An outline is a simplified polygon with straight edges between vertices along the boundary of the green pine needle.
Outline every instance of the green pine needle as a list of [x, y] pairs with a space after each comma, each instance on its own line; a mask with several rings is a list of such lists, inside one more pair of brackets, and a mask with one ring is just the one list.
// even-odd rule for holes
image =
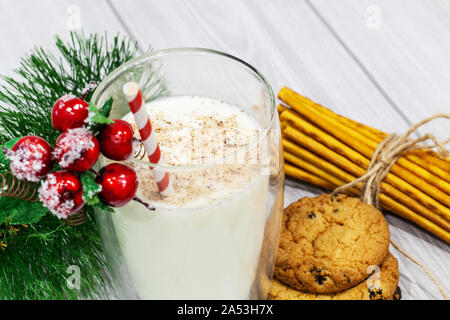
[[[0, 252], [0, 299], [74, 299], [82, 297], [90, 297], [96, 294], [100, 286], [104, 284], [102, 269], [105, 265], [104, 257], [101, 253], [101, 245], [99, 240], [95, 222], [90, 217], [84, 224], [75, 227], [64, 224], [56, 217], [49, 214], [42, 219], [38, 224], [20, 230], [16, 236], [9, 237], [6, 250]], [[80, 267], [81, 290], [70, 289], [67, 283], [67, 278], [72, 274], [67, 270], [71, 264]]]
[[71, 33], [70, 40], [66, 42], [56, 36], [56, 44], [59, 54], [55, 55], [42, 48], [35, 48], [30, 55], [21, 59], [20, 66], [15, 72], [20, 79], [2, 76], [3, 83], [0, 87], [0, 144], [16, 137], [32, 134], [39, 135], [53, 144], [59, 133], [52, 128], [50, 115], [52, 106], [58, 98], [65, 94], [71, 93], [77, 96], [81, 95], [84, 88], [91, 81], [99, 82], [108, 74], [116, 68], [136, 55], [137, 51], [137, 44], [116, 36], [110, 44], [106, 36], [94, 34], [87, 37], [82, 34]]
[[[0, 89], [0, 145], [18, 137], [29, 135], [39, 135], [54, 145], [59, 133], [51, 125], [51, 110], [54, 103], [60, 96], [71, 93], [79, 97], [86, 85], [92, 81], [99, 83], [104, 77], [116, 68], [136, 55], [137, 51], [137, 44], [116, 35], [110, 43], [105, 35], [71, 33], [69, 41], [65, 42], [56, 36], [57, 55], [53, 54], [48, 50], [41, 48], [34, 48], [29, 55], [21, 59], [19, 68], [15, 71], [17, 78], [1, 76]], [[91, 297], [97, 293], [97, 289], [104, 283], [103, 269], [105, 262], [97, 229], [92, 210], [88, 210], [88, 220], [84, 224], [75, 227], [65, 224], [49, 212], [40, 221], [20, 230], [15, 236], [9, 236], [4, 239], [8, 247], [0, 252], [0, 299], [73, 299]], [[71, 264], [80, 267], [81, 290], [70, 289], [66, 282], [68, 276], [67, 269]], [[149, 85], [156, 85], [154, 92], [163, 94], [167, 91], [162, 79], [149, 79]], [[7, 166], [2, 165], [0, 171], [5, 173]], [[85, 98], [89, 102], [92, 92]]]

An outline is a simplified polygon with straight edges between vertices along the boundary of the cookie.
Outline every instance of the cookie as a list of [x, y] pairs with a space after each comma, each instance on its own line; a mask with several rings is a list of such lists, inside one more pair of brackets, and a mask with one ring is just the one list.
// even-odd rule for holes
[[[400, 289], [398, 285], [399, 274], [398, 269], [398, 263], [395, 257], [394, 257], [389, 253], [382, 265], [380, 266], [379, 273], [375, 273], [365, 281], [349, 289], [333, 294], [319, 294], [303, 292], [292, 288], [282, 283], [278, 280], [274, 279], [270, 288], [269, 299], [276, 300], [393, 300], [391, 299], [400, 300]], [[374, 280], [379, 279], [379, 281]]]
[[369, 267], [380, 265], [387, 256], [390, 236], [387, 223], [381, 212], [374, 207], [363, 203], [357, 198], [340, 195], [333, 197], [325, 194], [318, 197], [310, 198], [303, 198], [293, 203], [284, 210], [283, 217], [282, 230], [275, 271], [275, 276], [284, 283], [298, 290], [315, 293], [335, 293], [352, 287], [366, 279], [373, 271]]

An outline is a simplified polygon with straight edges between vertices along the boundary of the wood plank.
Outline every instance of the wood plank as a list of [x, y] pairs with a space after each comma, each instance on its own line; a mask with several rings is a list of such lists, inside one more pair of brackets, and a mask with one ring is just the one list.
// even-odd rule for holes
[[[61, 35], [65, 39], [71, 28], [78, 30], [78, 19], [80, 23], [79, 27], [83, 29], [85, 33], [94, 32], [103, 32], [107, 30], [110, 35], [120, 32], [125, 35], [125, 31], [105, 0], [99, 0], [94, 2], [87, 0], [43, 0], [39, 1], [19, 0], [0, 0], [0, 11], [2, 15], [0, 22], [0, 34], [3, 44], [0, 48], [0, 74], [11, 74], [11, 70], [18, 66], [19, 59], [33, 47], [39, 45], [47, 47], [53, 47], [55, 34]], [[77, 18], [78, 12], [80, 19]]]
[[112, 4], [132, 33], [141, 43], [144, 48], [151, 43], [156, 49], [189, 46], [206, 47], [224, 51], [242, 58], [257, 67], [267, 77], [276, 93], [282, 85], [286, 85], [340, 112], [354, 117], [365, 123], [375, 125], [387, 130], [397, 125], [406, 129], [406, 122], [398, 115], [356, 64], [305, 3], [297, 1], [267, 2], [263, 5], [256, 1], [178, 1], [143, 1], [125, 2], [118, 0], [111, 0]]
[[[450, 112], [450, 93], [448, 89], [450, 82], [450, 62], [448, 58], [450, 51], [450, 38], [448, 34], [448, 18], [450, 14], [450, 3], [443, 1], [389, 1], [385, 0], [369, 1], [344, 0], [335, 6], [324, 0], [308, 1], [313, 8], [329, 27], [342, 44], [361, 66], [364, 71], [381, 89], [393, 105], [410, 123], [414, 123], [435, 113]], [[412, 255], [431, 269], [448, 294], [450, 290], [450, 250], [448, 245], [411, 226], [395, 216], [388, 216], [392, 238]], [[407, 297], [441, 298], [440, 294], [423, 271], [401, 255], [396, 254], [400, 261], [402, 288]], [[421, 132], [432, 132], [443, 138], [448, 137], [450, 132], [448, 122], [441, 120], [424, 127]], [[375, 24], [374, 15], [378, 9], [380, 14], [379, 29]], [[393, 126], [390, 131], [402, 131], [401, 127]]]
[[[412, 124], [436, 113], [450, 112], [450, 47], [449, 25], [450, 7], [450, 2], [443, 0], [399, 0], [395, 1], [383, 0], [346, 0], [340, 1], [339, 5], [330, 5], [329, 1], [323, 0], [309, 1], [342, 41], [351, 51], [373, 78], [383, 89], [397, 107]], [[426, 127], [422, 132], [430, 131], [439, 135], [443, 138], [448, 137], [450, 133], [449, 120], [441, 120]]]
[[[98, 0], [94, 2], [86, 0], [43, 0], [39, 1], [17, 0], [0, 0], [0, 11], [2, 15], [0, 22], [0, 37], [4, 43], [0, 47], [0, 74], [12, 75], [12, 69], [17, 67], [21, 56], [29, 52], [31, 48], [38, 45], [48, 48], [54, 48], [54, 36], [58, 33], [64, 40], [68, 35], [70, 27], [76, 27], [76, 18], [72, 15], [77, 13], [79, 8], [81, 26], [86, 34], [90, 32], [98, 32], [102, 33], [107, 30], [110, 35], [120, 32], [124, 35], [127, 34], [106, 1]], [[99, 290], [98, 299], [113, 299], [118, 297], [112, 287], [108, 284]], [[71, 16], [75, 19], [71, 21]]]
[[[260, 1], [198, 1], [194, 2], [178, 1], [163, 2], [147, 1], [124, 2], [116, 0], [110, 1], [134, 36], [144, 45], [151, 43], [157, 49], [186, 46], [196, 46], [213, 48], [236, 55], [257, 67], [269, 80], [275, 92], [283, 85], [289, 86], [303, 94], [341, 113], [389, 132], [396, 130], [403, 131], [409, 126], [406, 120], [397, 113], [380, 89], [364, 71], [308, 5], [299, 1], [267, 1], [262, 6]], [[446, 283], [450, 282], [446, 267], [450, 257], [447, 245], [405, 221], [388, 215], [392, 238], [402, 246], [408, 248], [415, 246], [411, 253], [422, 260], [433, 261], [434, 269]], [[413, 298], [424, 299], [441, 297], [424, 274], [397, 252], [393, 251], [394, 255], [399, 258], [401, 267], [401, 283], [405, 298]], [[285, 201], [286, 205], [300, 197], [318, 194], [321, 190], [288, 179], [286, 184]]]
[[[194, 2], [178, 1], [96, 1], [67, 1], [47, 0], [36, 3], [24, 0], [9, 1], [0, 0], [0, 5], [3, 15], [0, 21], [0, 32], [5, 45], [1, 48], [0, 74], [16, 65], [18, 58], [32, 46], [38, 44], [50, 45], [54, 33], [67, 32], [67, 6], [74, 3], [80, 5], [83, 27], [88, 31], [119, 31], [130, 30], [145, 49], [151, 43], [156, 49], [184, 46], [200, 46], [222, 50], [238, 56], [259, 68], [267, 77], [276, 91], [283, 85], [287, 85], [317, 101], [339, 112], [387, 131], [404, 130], [408, 124], [392, 107], [389, 100], [378, 89], [386, 90], [384, 86], [379, 86], [361, 67], [316, 14], [306, 3], [292, 0], [264, 2], [256, 1], [208, 1], [202, 0]], [[450, 256], [449, 246], [396, 217], [388, 216], [392, 238], [422, 261], [429, 262], [441, 282], [449, 284], [448, 268]], [[440, 298], [439, 294], [421, 271], [394, 251], [394, 255], [400, 259], [401, 277], [400, 282], [406, 298]], [[285, 198], [286, 205], [302, 196], [316, 194], [322, 191], [288, 179]], [[17, 21], [24, 21], [12, 34], [9, 28], [17, 25]], [[408, 108], [398, 105], [402, 113], [409, 113]], [[327, 4], [335, 9], [342, 4]], [[448, 17], [448, 12], [444, 10], [441, 17]], [[429, 23], [424, 17], [420, 22]], [[409, 37], [414, 38], [414, 33], [409, 33]], [[385, 1], [383, 6], [391, 6]], [[117, 18], [125, 25], [124, 29]]]

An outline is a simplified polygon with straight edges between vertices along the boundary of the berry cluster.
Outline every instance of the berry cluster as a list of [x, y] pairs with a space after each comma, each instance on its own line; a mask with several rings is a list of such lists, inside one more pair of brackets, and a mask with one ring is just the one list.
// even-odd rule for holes
[[[133, 153], [134, 132], [130, 124], [122, 120], [115, 120], [111, 123], [103, 126], [97, 135], [88, 129], [90, 115], [89, 104], [85, 101], [72, 95], [65, 95], [58, 99], [53, 107], [51, 117], [53, 127], [57, 130], [62, 132], [58, 138], [54, 148], [43, 138], [36, 136], [26, 136], [17, 141], [10, 150], [4, 150], [5, 154], [10, 160], [11, 172], [19, 179], [35, 182], [42, 180], [39, 190], [39, 199], [51, 212], [64, 220], [78, 211], [86, 204], [83, 198], [83, 187], [79, 174], [91, 170], [98, 160], [100, 152], [109, 159], [119, 161], [128, 159]], [[117, 163], [112, 163], [102, 168], [94, 181], [100, 186], [98, 196], [102, 202], [111, 207], [119, 207], [124, 205], [134, 198], [138, 185], [138, 181], [135, 171], [127, 166]], [[51, 172], [56, 161], [62, 170]]]

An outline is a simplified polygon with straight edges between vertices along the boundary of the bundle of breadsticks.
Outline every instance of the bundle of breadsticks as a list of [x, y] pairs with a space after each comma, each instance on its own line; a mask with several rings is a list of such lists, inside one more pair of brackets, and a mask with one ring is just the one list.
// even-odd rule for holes
[[[285, 163], [285, 171], [287, 175], [330, 190], [334, 189], [348, 183], [365, 174], [376, 148], [389, 134], [334, 113], [330, 110], [283, 86], [278, 95], [279, 99], [286, 105], [279, 105], [278, 110], [281, 124]], [[434, 151], [426, 149], [406, 151], [391, 168], [389, 173], [381, 184], [378, 200], [382, 208], [411, 221], [446, 241], [450, 244], [450, 159], [438, 156]], [[350, 195], [360, 196], [361, 183], [347, 190]]]

